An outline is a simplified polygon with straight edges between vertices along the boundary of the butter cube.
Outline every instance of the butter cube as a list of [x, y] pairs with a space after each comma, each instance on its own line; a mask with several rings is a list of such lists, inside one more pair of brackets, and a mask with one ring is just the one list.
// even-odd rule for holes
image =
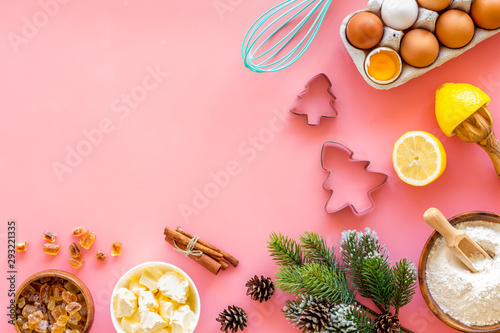
[[189, 286], [189, 282], [183, 277], [175, 272], [165, 272], [159, 279], [157, 284], [158, 288], [162, 293], [165, 296], [179, 303], [184, 304], [187, 299]]
[[189, 332], [193, 330], [196, 320], [196, 316], [192, 310], [190, 309], [189, 305], [182, 305], [176, 310], [171, 318], [171, 323], [170, 321], [171, 329], [171, 333], [180, 333]]
[[137, 276], [133, 275], [130, 279], [128, 289], [138, 296], [140, 291], [144, 291], [148, 289], [147, 288], [139, 283], [139, 278], [138, 280]]
[[120, 323], [123, 329], [128, 333], [144, 333], [144, 331], [140, 323], [140, 317], [139, 312], [136, 311], [132, 316], [128, 317], [123, 317]]
[[114, 299], [114, 311], [117, 318], [127, 317], [132, 316], [135, 311], [136, 311], [138, 307], [137, 302], [137, 298], [135, 294], [126, 288], [121, 288], [117, 290]]
[[161, 329], [167, 327], [167, 324], [165, 320], [157, 313], [153, 311], [146, 310], [142, 311], [141, 309], [140, 314], [141, 319], [140, 321], [142, 328], [144, 331], [144, 333], [151, 333]]
[[157, 291], [157, 284], [159, 279], [163, 274], [163, 273], [159, 268], [152, 266], [154, 267], [147, 267], [143, 272], [139, 281], [140, 284], [147, 287], [150, 291], [155, 292]]
[[141, 291], [139, 294], [138, 302], [140, 311], [141, 310], [153, 310], [158, 309], [159, 305], [158, 302], [155, 297], [151, 291], [147, 290], [148, 291]]
[[159, 302], [159, 313], [167, 323], [170, 323], [170, 321], [176, 307], [176, 306], [173, 302], [166, 299], [160, 299]]

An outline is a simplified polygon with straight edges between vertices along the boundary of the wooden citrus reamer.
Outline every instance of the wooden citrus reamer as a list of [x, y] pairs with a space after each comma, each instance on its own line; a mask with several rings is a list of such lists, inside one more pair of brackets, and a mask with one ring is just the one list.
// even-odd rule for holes
[[459, 230], [453, 227], [439, 210], [435, 208], [430, 208], [424, 213], [423, 217], [426, 223], [436, 230], [438, 233], [442, 235], [446, 242], [447, 246], [464, 265], [473, 273], [477, 273], [478, 271], [474, 266], [470, 259], [473, 254], [478, 253], [482, 254], [487, 259], [492, 259], [487, 252], [467, 235], [463, 230]]
[[475, 112], [456, 127], [452, 133], [465, 142], [475, 143], [481, 147], [487, 152], [491, 159], [498, 177], [500, 178], [500, 144], [493, 131], [493, 117], [486, 103]]

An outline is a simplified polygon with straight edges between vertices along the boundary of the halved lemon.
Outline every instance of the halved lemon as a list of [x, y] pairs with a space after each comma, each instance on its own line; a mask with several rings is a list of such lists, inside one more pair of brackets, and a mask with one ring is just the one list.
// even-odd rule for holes
[[446, 83], [437, 89], [436, 93], [435, 112], [438, 123], [444, 133], [448, 136], [452, 136], [456, 127], [481, 107], [491, 101], [490, 97], [480, 89], [470, 84], [460, 83]]
[[416, 186], [424, 186], [436, 180], [444, 171], [446, 167], [446, 154], [442, 143], [433, 135], [424, 131], [412, 131], [406, 133], [395, 142], [393, 153], [393, 165], [398, 177], [406, 183]]

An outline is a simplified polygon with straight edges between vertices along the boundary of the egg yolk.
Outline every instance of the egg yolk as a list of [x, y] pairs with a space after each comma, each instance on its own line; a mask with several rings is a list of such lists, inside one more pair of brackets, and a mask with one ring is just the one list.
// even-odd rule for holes
[[394, 78], [399, 74], [400, 70], [400, 62], [397, 56], [394, 52], [383, 50], [379, 52], [374, 54], [370, 57], [367, 65], [368, 75], [377, 80], [382, 81], [386, 81], [390, 80]]

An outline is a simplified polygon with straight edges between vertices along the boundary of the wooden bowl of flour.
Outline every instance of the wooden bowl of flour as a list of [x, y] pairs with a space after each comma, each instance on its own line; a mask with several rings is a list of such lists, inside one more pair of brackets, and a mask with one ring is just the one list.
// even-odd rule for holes
[[[429, 290], [426, 279], [426, 270], [429, 253], [437, 239], [441, 237], [435, 230], [427, 241], [422, 251], [420, 258], [418, 270], [418, 279], [421, 292], [426, 303], [430, 310], [443, 322], [454, 329], [464, 332], [500, 332], [500, 321], [496, 324], [481, 326], [468, 325], [460, 321], [453, 318], [443, 311], [433, 298]], [[476, 221], [482, 221], [500, 224], [500, 216], [490, 212], [474, 211], [457, 215], [447, 220], [453, 225], [463, 222]]]

